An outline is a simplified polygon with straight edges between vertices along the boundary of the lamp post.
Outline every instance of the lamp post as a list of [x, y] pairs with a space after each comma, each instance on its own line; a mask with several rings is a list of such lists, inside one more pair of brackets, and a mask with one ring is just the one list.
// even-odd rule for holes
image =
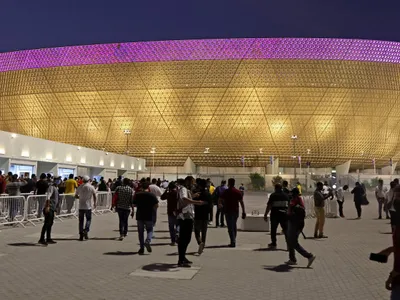
[[125, 154], [127, 154], [128, 156], [129, 152], [129, 136], [131, 133], [132, 132], [128, 129], [126, 129], [123, 131], [125, 136], [126, 136], [126, 149]]
[[155, 164], [154, 160], [156, 151], [156, 148], [154, 147], [152, 147], [150, 152], [152, 155], [152, 166], [150, 174], [150, 179], [151, 177], [151, 173], [154, 172], [154, 168]]
[[292, 135], [291, 137], [293, 144], [293, 151], [294, 167], [294, 178], [296, 181], [297, 177], [296, 160], [297, 157], [296, 152], [296, 142], [298, 138], [297, 135]]

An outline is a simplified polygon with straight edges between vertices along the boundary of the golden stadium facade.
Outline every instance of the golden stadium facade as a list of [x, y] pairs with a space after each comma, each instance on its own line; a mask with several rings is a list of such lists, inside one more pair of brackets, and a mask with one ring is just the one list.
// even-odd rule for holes
[[[66, 47], [20, 51], [0, 54], [0, 130], [124, 154], [127, 148], [126, 129], [131, 131], [128, 140], [129, 154], [152, 159], [151, 148], [156, 147], [155, 165], [182, 165], [189, 156], [197, 165], [240, 166], [243, 156], [247, 166], [266, 166], [271, 155], [278, 157], [280, 166], [293, 166], [293, 156], [300, 156], [314, 167], [335, 166], [351, 159], [354, 165], [369, 165], [375, 158], [377, 167], [399, 159], [400, 109], [400, 44], [395, 42], [337, 39], [278, 39], [249, 38], [244, 39], [194, 40], [126, 43]], [[291, 135], [297, 135], [295, 150]]]

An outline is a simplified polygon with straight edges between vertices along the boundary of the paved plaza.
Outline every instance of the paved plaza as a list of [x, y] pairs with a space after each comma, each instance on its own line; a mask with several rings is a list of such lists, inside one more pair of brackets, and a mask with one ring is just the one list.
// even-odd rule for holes
[[[391, 244], [390, 226], [387, 220], [377, 220], [376, 202], [370, 197], [371, 204], [363, 210], [363, 220], [352, 220], [356, 214], [351, 196], [347, 195], [345, 206], [346, 219], [327, 219], [325, 232], [330, 238], [322, 240], [300, 238], [300, 243], [318, 257], [311, 268], [305, 268], [306, 260], [298, 256], [298, 266], [290, 267], [283, 264], [288, 258], [283, 236], [278, 236], [278, 251], [269, 251], [265, 248], [270, 241], [269, 234], [257, 232], [239, 232], [237, 249], [226, 248], [229, 241], [226, 229], [209, 228], [206, 249], [200, 257], [193, 255], [198, 247], [193, 238], [188, 251], [194, 263], [191, 269], [179, 269], [174, 265], [177, 261], [177, 248], [169, 246], [166, 207], [159, 208], [159, 219], [153, 242], [153, 254], [141, 256], [137, 255], [138, 245], [136, 222], [130, 218], [129, 236], [123, 242], [115, 240], [119, 236], [117, 214], [111, 213], [93, 218], [90, 241], [77, 242], [77, 219], [68, 219], [63, 222], [58, 221], [53, 227], [54, 238], [59, 243], [45, 247], [36, 245], [41, 227], [13, 228], [2, 228], [0, 251], [0, 299], [82, 299], [86, 300], [119, 299], [149, 299], [153, 300], [212, 299], [232, 300], [241, 299], [307, 299], [330, 300], [349, 299], [356, 300], [389, 299], [389, 294], [383, 286], [392, 266], [392, 258], [387, 265], [369, 261], [369, 252], [377, 252]], [[248, 214], [253, 210], [264, 211], [266, 199], [263, 194], [245, 195]], [[310, 237], [313, 233], [314, 219], [307, 219], [304, 232]]]

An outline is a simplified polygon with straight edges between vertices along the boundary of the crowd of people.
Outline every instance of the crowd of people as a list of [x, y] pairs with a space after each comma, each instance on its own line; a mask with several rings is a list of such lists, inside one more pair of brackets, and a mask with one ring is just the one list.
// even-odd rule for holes
[[[192, 262], [187, 259], [186, 252], [193, 233], [198, 246], [198, 255], [202, 254], [206, 245], [208, 228], [212, 226], [215, 205], [215, 227], [227, 227], [230, 242], [228, 247], [236, 247], [237, 229], [236, 225], [239, 217], [239, 205], [242, 211], [241, 218], [246, 219], [243, 183], [238, 190], [235, 186], [235, 179], [223, 180], [217, 188], [209, 179], [194, 178], [190, 176], [173, 182], [157, 179], [144, 178], [139, 181], [120, 177], [106, 182], [104, 178], [97, 181], [86, 176], [75, 177], [71, 174], [68, 178], [54, 177], [50, 174], [41, 174], [38, 180], [34, 174], [29, 178], [22, 178], [15, 174], [9, 173], [5, 176], [0, 173], [0, 192], [13, 196], [29, 192], [39, 195], [47, 195], [43, 200], [38, 200], [38, 216], [45, 216], [39, 243], [45, 245], [56, 243], [51, 237], [52, 228], [55, 216], [59, 211], [59, 194], [66, 194], [67, 210], [70, 211], [76, 200], [78, 204], [78, 219], [79, 241], [89, 239], [92, 214], [92, 209], [96, 208], [98, 191], [113, 191], [112, 208], [118, 213], [120, 242], [128, 235], [128, 224], [129, 216], [136, 216], [139, 244], [138, 254], [144, 254], [145, 250], [150, 253], [152, 252], [151, 242], [154, 237], [159, 201], [166, 201], [167, 205], [168, 224], [171, 246], [178, 246], [178, 266], [189, 266]], [[275, 190], [269, 197], [264, 217], [266, 221], [270, 221], [271, 244], [267, 245], [271, 248], [277, 248], [277, 231], [279, 224], [284, 234], [289, 255], [288, 265], [297, 265], [296, 252], [308, 260], [307, 266], [310, 267], [316, 256], [304, 249], [299, 242], [299, 237], [304, 228], [306, 215], [304, 202], [301, 196], [301, 184], [290, 190], [288, 182], [284, 180], [282, 184], [275, 184]], [[386, 188], [381, 179], [375, 189], [375, 196], [378, 203], [378, 218], [382, 220], [382, 213], [390, 220], [393, 234], [393, 246], [383, 250], [380, 254], [389, 255], [395, 253], [394, 267], [386, 283], [387, 288], [400, 292], [400, 231], [395, 229], [400, 223], [400, 215], [395, 212], [400, 209], [400, 189], [399, 180], [395, 179], [390, 185], [390, 189]], [[349, 186], [329, 187], [328, 183], [317, 182], [313, 197], [316, 220], [313, 238], [322, 239], [327, 237], [324, 233], [326, 201], [336, 199], [339, 206], [339, 215], [344, 218], [343, 206], [345, 194]], [[362, 206], [368, 204], [366, 187], [357, 182], [352, 190], [358, 220], [361, 218]]]

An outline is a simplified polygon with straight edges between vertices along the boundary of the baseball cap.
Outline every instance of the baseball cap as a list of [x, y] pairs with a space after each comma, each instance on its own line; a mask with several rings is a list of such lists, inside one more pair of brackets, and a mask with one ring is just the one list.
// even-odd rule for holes
[[86, 175], [82, 177], [82, 179], [84, 182], [88, 182], [90, 179], [90, 177]]

